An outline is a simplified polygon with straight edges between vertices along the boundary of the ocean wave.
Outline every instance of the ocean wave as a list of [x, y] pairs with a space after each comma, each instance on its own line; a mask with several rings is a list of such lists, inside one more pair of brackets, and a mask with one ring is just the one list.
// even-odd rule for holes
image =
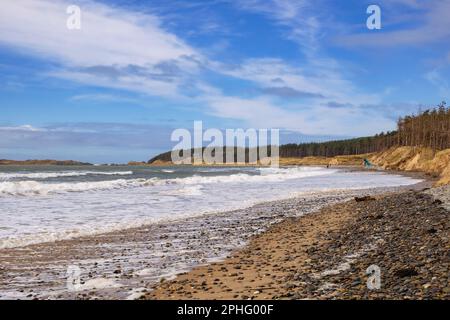
[[0, 195], [17, 195], [21, 196], [38, 195], [59, 194], [73, 192], [81, 192], [99, 190], [118, 189], [151, 185], [154, 181], [154, 179], [135, 179], [131, 180], [121, 179], [116, 180], [87, 182], [63, 183], [46, 183], [35, 181], [12, 181], [0, 182]]
[[190, 186], [185, 186], [185, 187], [172, 190], [168, 190], [162, 191], [158, 194], [164, 195], [181, 196], [200, 196], [203, 194], [201, 185], [194, 185]]
[[[69, 239], [171, 221], [246, 208], [258, 203], [296, 197], [303, 195], [319, 199], [325, 192], [333, 197], [339, 192], [347, 192], [353, 189], [366, 189], [414, 184], [420, 181], [401, 176], [364, 172], [346, 172], [339, 169], [308, 168], [304, 169], [289, 168], [275, 169], [263, 168], [260, 175], [237, 175], [210, 177], [199, 176], [176, 179], [123, 179], [100, 182], [53, 183], [34, 181], [10, 181], [0, 184], [0, 206], [2, 210], [0, 217], [0, 225], [8, 227], [0, 230], [0, 248], [10, 248], [45, 242]], [[309, 179], [302, 182], [302, 178], [309, 175], [322, 175], [315, 184]], [[279, 183], [265, 183], [269, 181], [282, 181], [287, 179], [297, 179]], [[36, 195], [53, 193], [57, 195], [40, 197]], [[72, 192], [70, 196], [58, 194]], [[10, 197], [4, 193], [17, 194]], [[233, 183], [237, 181], [246, 181], [246, 183]], [[120, 190], [109, 191], [112, 187]], [[88, 190], [107, 190], [101, 192]]]
[[73, 192], [80, 192], [115, 189], [168, 185], [193, 185], [235, 183], [250, 183], [279, 182], [291, 179], [299, 179], [308, 177], [332, 174], [336, 170], [328, 170], [321, 168], [288, 168], [284, 169], [278, 169], [271, 171], [267, 170], [259, 175], [250, 175], [246, 173], [239, 173], [226, 176], [222, 175], [214, 176], [196, 176], [181, 178], [167, 179], [153, 178], [147, 179], [143, 178], [137, 179], [120, 179], [104, 181], [49, 183], [37, 181], [8, 181], [0, 182], [0, 195], [16, 195], [23, 196], [38, 195], [59, 194]]
[[65, 171], [67, 172], [61, 171], [63, 172], [26, 172], [4, 173], [0, 173], [0, 180], [23, 179], [42, 179], [62, 177], [74, 177], [78, 176], [99, 175], [103, 175], [112, 176], [117, 175], [121, 176], [126, 175], [132, 175], [134, 171], [117, 171], [113, 172], [97, 171]]

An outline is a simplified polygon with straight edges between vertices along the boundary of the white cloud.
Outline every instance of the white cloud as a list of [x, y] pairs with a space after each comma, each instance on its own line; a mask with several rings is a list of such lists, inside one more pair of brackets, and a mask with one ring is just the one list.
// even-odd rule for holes
[[280, 21], [284, 21], [291, 20], [298, 16], [299, 12], [307, 5], [308, 1], [302, 0], [264, 0], [250, 0], [246, 1], [240, 1], [236, 4], [241, 8], [247, 10], [266, 14], [271, 16], [275, 19]]
[[71, 97], [70, 100], [73, 101], [89, 101], [100, 102], [121, 103], [130, 103], [134, 104], [139, 103], [139, 100], [135, 99], [112, 94], [79, 94], [81, 95], [76, 95]]
[[114, 8], [88, 1], [82, 1], [80, 5], [81, 11], [81, 30], [69, 30], [66, 26], [66, 20], [69, 16], [65, 11], [70, 2], [65, 1], [29, 0], [3, 2], [0, 14], [0, 38], [3, 43], [24, 49], [33, 51], [37, 54], [55, 58], [70, 65], [77, 66], [108, 65], [123, 65], [134, 64], [139, 65], [154, 64], [164, 60], [177, 59], [184, 55], [196, 55], [195, 51], [175, 36], [163, 30], [157, 17]]
[[[423, 45], [437, 43], [441, 41], [448, 42], [450, 38], [450, 1], [444, 0], [416, 1], [411, 0], [386, 0], [381, 3], [382, 13], [382, 20], [384, 25], [384, 21], [395, 20], [401, 21], [404, 25], [399, 28], [382, 28], [380, 32], [362, 33], [349, 34], [336, 37], [336, 43], [347, 46], [354, 47], [388, 47], [412, 45]], [[402, 13], [406, 9], [413, 10], [413, 14], [409, 13]], [[392, 17], [387, 14], [387, 10], [392, 10]]]
[[391, 130], [394, 124], [394, 120], [386, 118], [382, 114], [371, 108], [364, 110], [357, 107], [341, 108], [332, 108], [319, 104], [310, 106], [310, 108], [306, 108], [295, 110], [287, 110], [266, 98], [246, 99], [235, 97], [216, 96], [218, 97], [208, 97], [208, 103], [211, 108], [211, 112], [215, 115], [225, 118], [244, 120], [250, 127], [261, 128], [280, 128], [310, 135], [321, 135], [333, 133], [334, 135], [347, 136], [375, 134], [383, 130]]
[[442, 97], [443, 98], [448, 98], [450, 95], [450, 85], [448, 81], [443, 77], [439, 71], [439, 70], [436, 69], [429, 72], [425, 75], [425, 78], [438, 89], [439, 93]]
[[336, 64], [334, 60], [326, 59], [321, 59], [309, 60], [307, 65], [303, 68], [290, 65], [279, 59], [271, 59], [250, 59], [246, 61], [241, 65], [234, 68], [218, 65], [220, 72], [238, 78], [254, 82], [263, 87], [269, 87], [290, 88], [302, 92], [309, 93], [317, 96], [316, 100], [323, 102], [330, 102], [360, 104], [374, 104], [379, 103], [379, 96], [374, 94], [366, 94], [362, 93], [355, 87], [351, 81], [344, 78], [340, 69]]
[[[185, 76], [196, 72], [201, 55], [193, 48], [174, 35], [164, 30], [158, 17], [150, 14], [143, 14], [112, 7], [86, 0], [78, 2], [81, 9], [81, 30], [69, 30], [66, 26], [66, 19], [70, 16], [65, 12], [69, 2], [61, 0], [23, 0], [3, 2], [0, 12], [0, 43], [20, 50], [25, 54], [30, 54], [59, 63], [60, 70], [51, 74], [84, 83], [121, 88], [132, 89], [137, 86], [136, 90], [150, 94], [175, 95]], [[101, 73], [87, 72], [89, 67], [108, 66], [122, 71], [129, 66], [140, 67], [136, 72], [128, 69], [112, 77]], [[170, 79], [165, 79], [164, 63], [170, 64], [177, 69]]]
[[31, 126], [33, 125], [25, 124], [27, 125], [13, 126], [6, 126], [0, 127], [0, 131], [14, 131], [37, 132], [48, 131], [44, 128], [42, 128]]
[[317, 41], [320, 33], [320, 26], [317, 7], [320, 6], [317, 1], [312, 2], [309, 0], [250, 0], [248, 1], [240, 1], [235, 4], [240, 8], [248, 11], [262, 14], [280, 25], [288, 28], [290, 32], [286, 35], [288, 39], [296, 41], [307, 55], [312, 51], [316, 50], [319, 45]]
[[47, 147], [76, 146], [83, 146], [88, 147], [93, 146], [106, 147], [147, 148], [163, 147], [170, 147], [170, 137], [171, 129], [153, 125], [146, 125], [122, 123], [62, 123], [49, 126], [36, 127], [28, 125], [12, 126], [6, 126], [0, 127], [0, 148], [14, 148], [18, 146], [29, 148], [40, 149]]
[[[206, 111], [218, 117], [242, 120], [252, 127], [277, 127], [301, 131], [307, 134], [321, 134], [352, 135], [373, 133], [392, 125], [392, 121], [378, 114], [365, 110], [359, 105], [366, 104], [379, 104], [379, 95], [363, 93], [348, 79], [337, 61], [320, 55], [321, 26], [316, 14], [311, 12], [310, 1], [271, 0], [267, 1], [255, 0], [238, 3], [241, 8], [266, 15], [278, 24], [289, 30], [288, 38], [296, 42], [307, 57], [301, 66], [293, 65], [277, 58], [249, 59], [234, 67], [217, 62], [209, 61], [196, 49], [163, 28], [157, 15], [139, 13], [86, 0], [79, 2], [82, 12], [81, 30], [67, 30], [66, 25], [66, 8], [69, 3], [63, 0], [23, 0], [5, 2], [0, 13], [0, 43], [56, 63], [58, 69], [47, 73], [51, 76], [95, 86], [99, 86], [173, 98], [181, 98], [204, 104]], [[295, 105], [281, 102], [263, 94], [251, 99], [247, 99], [224, 95], [220, 89], [204, 82], [200, 75], [202, 66], [206, 66], [219, 74], [226, 75], [250, 81], [261, 88], [279, 88], [312, 94], [309, 100]], [[194, 99], [181, 93], [184, 86], [193, 86], [198, 93]], [[77, 99], [95, 98], [104, 99], [109, 97], [93, 97], [81, 96]], [[330, 103], [344, 107], [332, 108]]]

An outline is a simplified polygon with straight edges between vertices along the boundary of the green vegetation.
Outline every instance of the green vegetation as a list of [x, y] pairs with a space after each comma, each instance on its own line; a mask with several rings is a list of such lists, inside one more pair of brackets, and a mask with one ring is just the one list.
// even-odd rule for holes
[[446, 103], [442, 102], [438, 107], [421, 112], [415, 116], [408, 116], [399, 119], [398, 124], [397, 144], [403, 146], [420, 146], [432, 148], [434, 150], [441, 150], [450, 148], [450, 108], [446, 107]]
[[[279, 153], [281, 158], [289, 158], [313, 156], [330, 157], [342, 155], [356, 155], [383, 151], [394, 146], [419, 146], [432, 148], [434, 150], [441, 150], [450, 148], [450, 108], [446, 107], [446, 103], [443, 102], [435, 108], [428, 109], [415, 115], [407, 116], [398, 120], [398, 126], [396, 131], [378, 134], [374, 136], [332, 141], [317, 143], [285, 144], [280, 146]], [[149, 163], [157, 161], [171, 162], [171, 152], [166, 152], [151, 159]], [[192, 156], [194, 149], [181, 151], [187, 156]], [[248, 155], [248, 149], [246, 149], [246, 155]], [[268, 153], [270, 156], [270, 145]]]

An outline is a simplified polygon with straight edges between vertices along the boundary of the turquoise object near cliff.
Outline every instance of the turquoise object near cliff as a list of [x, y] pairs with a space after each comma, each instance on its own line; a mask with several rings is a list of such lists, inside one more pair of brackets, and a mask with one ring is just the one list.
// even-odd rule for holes
[[369, 160], [368, 159], [364, 159], [364, 166], [367, 167], [372, 167], [373, 166]]

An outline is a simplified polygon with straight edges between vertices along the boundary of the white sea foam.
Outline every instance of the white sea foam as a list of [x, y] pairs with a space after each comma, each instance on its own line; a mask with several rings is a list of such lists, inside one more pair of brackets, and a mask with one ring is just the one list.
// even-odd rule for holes
[[[181, 185], [196, 185], [222, 183], [263, 182], [275, 182], [293, 179], [299, 179], [309, 177], [334, 174], [335, 170], [326, 170], [322, 168], [289, 168], [287, 169], [278, 169], [271, 171], [263, 171], [265, 174], [257, 175], [252, 175], [245, 173], [234, 174], [226, 176], [222, 175], [214, 176], [195, 176], [183, 178], [167, 179], [154, 178], [146, 179], [142, 178], [138, 179], [121, 179], [100, 181], [84, 182], [68, 182], [54, 183], [35, 181], [6, 181], [0, 182], [0, 196], [9, 195], [27, 196], [57, 194], [72, 192], [82, 192], [100, 190], [116, 189], [168, 185], [174, 184]], [[193, 193], [198, 195], [198, 190]]]
[[91, 279], [87, 280], [82, 284], [76, 287], [75, 291], [82, 291], [98, 289], [113, 288], [117, 288], [122, 286], [121, 284], [116, 282], [115, 280], [102, 277], [98, 277], [100, 278]]
[[328, 170], [323, 168], [317, 167], [304, 168], [300, 167], [296, 167], [292, 168], [274, 168], [273, 171], [262, 171], [260, 175], [253, 175], [245, 173], [239, 173], [226, 176], [222, 175], [212, 176], [195, 176], [184, 178], [171, 179], [169, 183], [190, 184], [198, 184], [221, 183], [259, 182], [275, 182], [293, 179], [299, 179], [309, 177], [326, 175], [330, 175], [336, 172], [336, 170]]
[[[187, 210], [183, 212], [179, 212], [175, 215], [166, 214], [161, 216], [137, 217], [130, 219], [120, 218], [112, 223], [110, 218], [100, 222], [92, 223], [80, 222], [84, 217], [85, 212], [80, 216], [78, 223], [74, 223], [64, 226], [68, 229], [60, 229], [52, 231], [37, 231], [30, 234], [23, 234], [19, 236], [9, 236], [0, 238], [0, 249], [19, 247], [35, 244], [59, 241], [101, 234], [135, 228], [162, 222], [170, 222], [188, 218], [192, 218], [226, 210], [236, 210], [251, 206], [255, 202], [242, 202], [241, 204], [227, 207], [227, 209], [207, 210], [199, 208], [194, 211]], [[81, 224], [81, 226], [74, 227], [77, 224]], [[96, 220], [96, 218], [91, 217], [91, 220]]]
[[149, 171], [147, 178], [115, 179], [107, 176], [100, 181], [69, 182], [63, 178], [58, 182], [42, 181], [0, 181], [0, 248], [8, 248], [43, 242], [67, 239], [136, 227], [149, 224], [188, 218], [200, 215], [245, 208], [260, 202], [283, 199], [301, 194], [319, 194], [331, 190], [342, 190], [397, 186], [413, 184], [420, 181], [411, 178], [374, 172], [347, 172], [337, 169], [327, 169], [318, 167], [267, 169], [259, 169], [249, 168], [233, 169], [241, 172], [226, 175], [220, 170], [215, 176], [212, 168], [208, 175], [201, 176], [196, 168], [179, 170], [182, 174], [191, 173], [189, 177], [169, 179], [178, 174], [176, 168], [174, 174], [167, 174], [165, 179], [152, 176], [156, 172], [145, 169], [139, 172], [139, 177]]
[[191, 186], [185, 186], [185, 187], [172, 190], [168, 190], [162, 191], [159, 193], [162, 195], [173, 195], [178, 196], [176, 195], [185, 196], [199, 196], [203, 194], [201, 185], [193, 185]]
[[21, 179], [42, 179], [62, 177], [73, 177], [80, 176], [97, 175], [101, 175], [112, 176], [117, 175], [122, 176], [127, 175], [131, 175], [134, 173], [131, 171], [118, 171], [114, 172], [94, 171], [66, 171], [62, 172], [24, 172], [4, 173], [0, 173], [0, 180]]
[[114, 189], [129, 188], [150, 185], [156, 182], [156, 178], [152, 179], [129, 179], [131, 180], [122, 179], [101, 181], [87, 182], [61, 183], [50, 183], [34, 181], [12, 181], [0, 182], [0, 195], [8, 195], [27, 196], [38, 195], [59, 194], [71, 192], [79, 192]]

